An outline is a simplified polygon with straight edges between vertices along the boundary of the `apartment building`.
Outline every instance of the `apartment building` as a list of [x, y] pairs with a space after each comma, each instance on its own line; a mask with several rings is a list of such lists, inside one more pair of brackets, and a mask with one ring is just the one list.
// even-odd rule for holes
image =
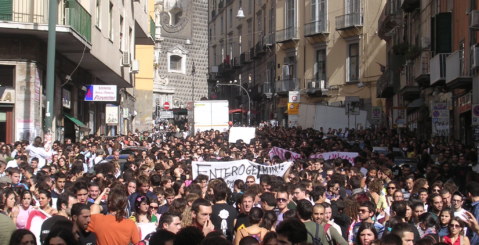
[[[303, 115], [311, 116], [311, 112], [301, 110], [309, 105], [324, 105], [344, 107], [349, 97], [354, 96], [357, 100], [355, 105], [369, 113], [373, 107], [379, 105], [376, 99], [376, 82], [381, 75], [381, 67], [386, 64], [386, 43], [377, 36], [378, 19], [384, 5], [381, 0], [365, 1], [355, 0], [339, 1], [317, 0], [280, 0], [244, 1], [210, 1], [210, 84], [236, 82], [259, 94], [251, 99], [253, 116], [257, 121], [275, 119], [284, 125], [288, 124], [287, 108], [289, 91], [298, 91], [301, 99], [298, 125], [305, 127], [313, 127], [311, 123], [301, 119]], [[240, 62], [242, 52], [251, 57], [253, 61], [236, 67], [234, 49], [237, 43], [240, 48]], [[230, 98], [232, 94], [224, 93], [224, 89], [232, 89], [234, 95], [238, 95], [238, 88], [232, 86], [212, 92], [212, 96]], [[240, 6], [245, 16], [241, 19], [236, 17]], [[231, 103], [235, 106], [245, 105], [243, 96], [238, 96], [242, 103]], [[227, 47], [233, 47], [232, 55]], [[232, 56], [233, 65], [228, 65]]]
[[236, 123], [247, 124], [248, 112], [249, 110], [252, 122], [274, 118], [275, 108], [274, 88], [276, 67], [275, 60], [275, 37], [276, 1], [270, 0], [209, 0], [209, 22], [208, 26], [209, 52], [209, 73], [208, 81], [210, 99], [229, 99], [231, 120]]
[[[132, 65], [135, 57], [134, 48], [136, 44], [153, 44], [149, 31], [147, 8], [147, 0], [68, 0], [58, 2], [58, 16], [56, 30], [56, 53], [53, 138], [60, 140], [67, 137], [75, 140], [86, 134], [116, 134], [124, 127], [122, 123], [127, 123], [126, 128], [130, 128], [130, 123], [134, 116], [133, 98], [134, 74], [137, 69]], [[46, 79], [46, 64], [49, 0], [34, 1], [26, 0], [2, 0], [0, 4], [0, 75], [1, 79], [0, 140], [9, 143], [18, 140], [31, 140], [36, 136], [43, 136], [43, 123], [46, 105], [45, 93]], [[88, 102], [84, 101], [88, 85], [116, 85], [119, 95], [116, 101], [104, 102]], [[110, 112], [112, 121], [106, 122], [106, 111]], [[129, 108], [127, 114], [123, 107]]]
[[459, 140], [464, 143], [472, 143], [474, 135], [472, 126], [474, 117], [472, 112], [473, 100], [476, 96], [473, 88], [474, 83], [477, 36], [474, 24], [477, 5], [477, 1], [461, 1], [431, 0], [427, 1], [411, 0], [402, 1], [396, 0], [388, 0], [379, 22], [379, 34], [387, 43], [387, 64], [386, 71], [378, 82], [377, 96], [385, 99], [384, 109], [388, 126], [393, 127], [405, 128], [415, 131], [418, 137], [427, 139], [432, 136], [439, 136], [446, 140], [452, 139]]
[[[207, 97], [208, 43], [208, 0], [164, 0], [155, 2], [156, 33], [154, 57], [154, 73], [153, 96], [152, 107], [155, 108], [155, 118], [158, 118], [159, 112], [168, 107], [170, 111], [173, 111], [175, 118], [184, 117], [187, 110], [192, 108], [192, 102]], [[190, 112], [189, 120], [193, 120]]]

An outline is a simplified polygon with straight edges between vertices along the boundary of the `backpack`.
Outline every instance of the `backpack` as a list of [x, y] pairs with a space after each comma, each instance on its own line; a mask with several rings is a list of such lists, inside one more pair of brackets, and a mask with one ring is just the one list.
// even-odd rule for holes
[[331, 224], [327, 223], [324, 226], [324, 232], [327, 239], [328, 244], [335, 245], [333, 244], [337, 244], [334, 241], [333, 242], [329, 233], [328, 234], [329, 230], [330, 226], [331, 228]]
[[314, 236], [308, 231], [307, 231], [310, 236], [311, 236], [312, 240], [312, 244], [315, 245], [322, 245], [321, 239], [319, 237], [319, 227], [320, 225], [316, 223], [316, 231]]

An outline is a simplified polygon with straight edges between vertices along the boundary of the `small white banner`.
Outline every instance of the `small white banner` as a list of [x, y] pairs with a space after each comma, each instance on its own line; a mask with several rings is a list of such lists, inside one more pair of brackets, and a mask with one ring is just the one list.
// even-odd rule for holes
[[231, 127], [229, 133], [229, 143], [234, 143], [238, 140], [243, 140], [246, 144], [250, 144], [251, 141], [254, 137], [255, 139], [255, 128], [253, 127]]

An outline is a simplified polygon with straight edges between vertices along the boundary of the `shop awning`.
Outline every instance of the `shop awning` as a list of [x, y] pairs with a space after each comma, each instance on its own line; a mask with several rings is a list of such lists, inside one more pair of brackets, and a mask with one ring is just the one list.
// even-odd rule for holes
[[89, 129], [85, 124], [78, 119], [71, 115], [67, 113], [64, 113], [64, 116], [74, 123], [74, 124], [83, 129]]
[[423, 106], [424, 104], [424, 100], [421, 98], [417, 98], [419, 99], [416, 99], [411, 102], [407, 105], [407, 108], [418, 108]]

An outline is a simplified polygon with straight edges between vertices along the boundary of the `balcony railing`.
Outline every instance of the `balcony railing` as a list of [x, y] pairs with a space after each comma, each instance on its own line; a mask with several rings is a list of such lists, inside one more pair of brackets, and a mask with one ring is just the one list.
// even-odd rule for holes
[[269, 82], [265, 82], [264, 84], [263, 82], [263, 93], [266, 95], [270, 95], [274, 93], [273, 84]]
[[446, 84], [449, 84], [453, 82], [464, 81], [469, 80], [473, 81], [470, 75], [470, 69], [469, 69], [465, 66], [464, 57], [464, 52], [458, 51], [456, 51], [448, 56], [446, 59]]
[[75, 30], [89, 42], [91, 42], [91, 15], [75, 0], [68, 0], [66, 5], [65, 11], [68, 12], [65, 24], [70, 26]]
[[279, 43], [298, 39], [298, 29], [295, 27], [290, 27], [285, 29], [277, 31], [276, 34], [276, 42], [278, 42]]
[[380, 98], [386, 98], [390, 97], [394, 94], [393, 75], [394, 74], [390, 69], [386, 69], [386, 70], [380, 77], [377, 82], [377, 97]]
[[336, 29], [338, 30], [342, 30], [355, 27], [359, 27], [362, 26], [362, 15], [359, 13], [349, 13], [351, 14], [347, 14], [339, 16], [336, 17]]
[[[0, 20], [25, 23], [48, 24], [48, 5], [50, 1], [13, 0], [7, 0], [2, 2], [2, 6], [0, 6]], [[66, 1], [59, 1], [58, 8], [59, 8], [58, 15], [58, 20], [57, 24], [62, 25], [68, 25], [86, 40], [91, 43], [91, 15], [75, 0], [68, 0]]]
[[315, 21], [305, 24], [304, 29], [304, 36], [312, 36], [318, 34], [328, 33], [326, 20], [322, 19], [321, 20]]
[[156, 24], [154, 20], [152, 20], [154, 19], [150, 17], [150, 36], [154, 39], [155, 39], [156, 33]]
[[431, 52], [429, 51], [422, 51], [421, 55], [414, 60], [413, 72], [414, 80], [418, 81], [422, 79], [422, 77], [429, 76], [430, 72], [430, 68]]
[[379, 36], [383, 39], [387, 39], [391, 36], [387, 34], [389, 34], [391, 30], [392, 30], [397, 26], [398, 26], [401, 21], [401, 15], [399, 14], [400, 6], [401, 3], [400, 0], [389, 0], [386, 4], [380, 17], [378, 23], [378, 32]]
[[275, 33], [268, 33], [270, 34], [266, 34], [263, 38], [263, 41], [264, 45], [270, 47], [268, 46], [273, 46], [275, 42]]
[[276, 92], [279, 93], [291, 91], [295, 91], [299, 89], [299, 79], [295, 78], [290, 78], [292, 79], [287, 79], [276, 81]]
[[438, 82], [443, 81], [446, 79], [446, 57], [450, 54], [448, 53], [439, 53], [432, 58], [430, 62], [430, 85], [432, 85]]

